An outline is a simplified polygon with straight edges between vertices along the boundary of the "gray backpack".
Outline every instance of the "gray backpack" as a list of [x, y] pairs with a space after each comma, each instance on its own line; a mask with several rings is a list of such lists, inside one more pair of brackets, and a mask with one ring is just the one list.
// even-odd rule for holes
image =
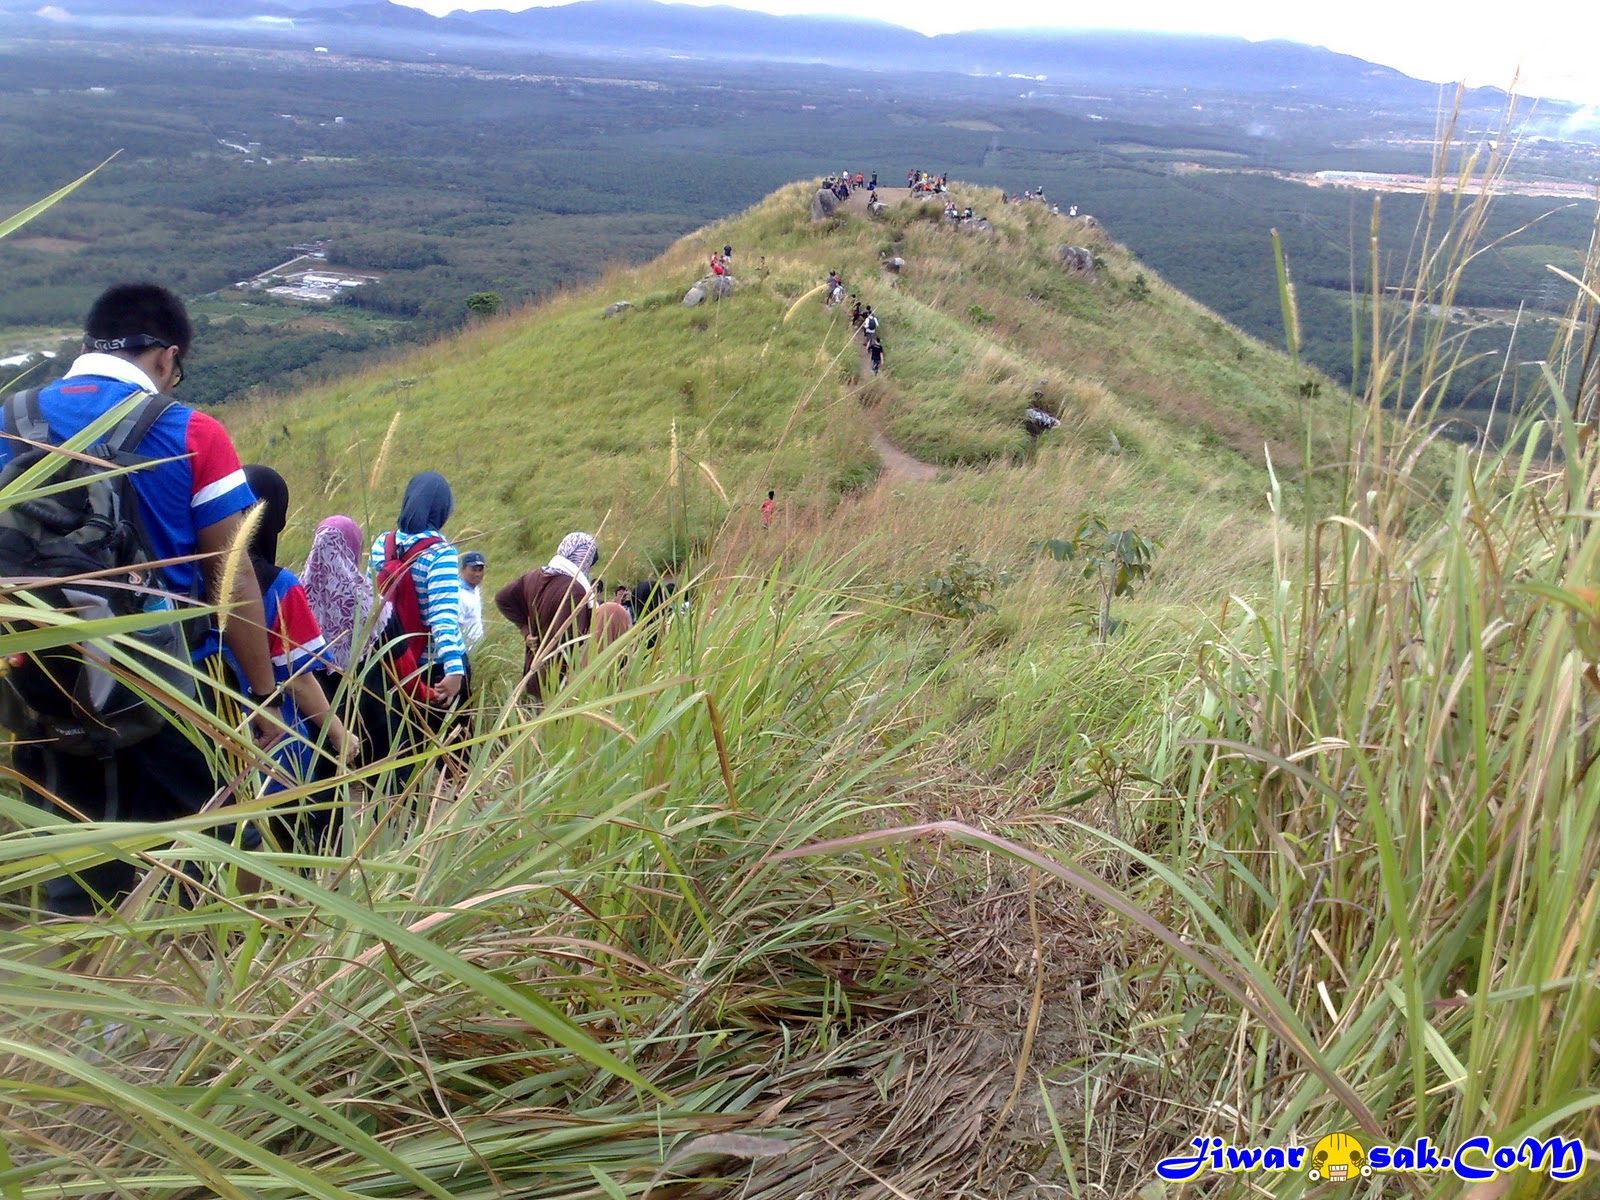
[[[26, 489], [32, 497], [9, 503], [0, 498], [0, 596], [25, 604], [15, 593], [26, 593], [36, 603], [89, 620], [148, 613], [151, 622], [119, 640], [120, 652], [185, 696], [195, 695], [182, 615], [168, 591], [141, 518], [140, 504], [129, 475], [111, 473], [110, 467], [137, 467], [154, 461], [133, 452], [173, 400], [163, 395], [144, 395], [106, 437], [79, 455], [62, 453], [51, 439], [35, 390], [14, 394], [4, 403], [2, 432], [21, 438], [0, 474], [0, 497], [28, 471], [49, 459], [53, 469]], [[130, 668], [110, 653], [110, 640], [99, 638], [8, 655], [0, 681], [0, 724], [24, 740], [39, 741], [55, 753], [103, 758], [155, 734], [167, 720], [128, 679]], [[0, 624], [0, 648], [50, 624], [13, 617]]]

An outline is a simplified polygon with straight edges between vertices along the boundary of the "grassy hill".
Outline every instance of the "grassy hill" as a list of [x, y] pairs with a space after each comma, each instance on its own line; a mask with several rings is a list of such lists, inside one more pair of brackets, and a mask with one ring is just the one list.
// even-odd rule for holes
[[[30, 828], [0, 838], [0, 885], [11, 895], [0, 1018], [11, 1100], [0, 1193], [364, 1197], [1162, 1197], [1194, 1138], [1301, 1150], [1339, 1131], [1378, 1146], [1597, 1137], [1600, 774], [1592, 773], [1600, 547], [1589, 503], [1600, 481], [1591, 374], [1553, 366], [1541, 407], [1558, 415], [1494, 448], [1442, 446], [1428, 417], [1459, 350], [1427, 320], [1467, 261], [1486, 200], [1467, 199], [1422, 253], [1413, 328], [1380, 328], [1370, 389], [1353, 403], [1172, 291], [1085, 223], [955, 190], [996, 226], [992, 235], [953, 227], [916, 204], [812, 224], [798, 184], [632, 272], [597, 270], [596, 283], [328, 388], [226, 413], [244, 453], [280, 466], [294, 493], [289, 562], [320, 516], [342, 510], [382, 529], [412, 470], [442, 469], [457, 488], [451, 532], [489, 554], [490, 587], [545, 559], [568, 528], [600, 529], [608, 578], [674, 565], [694, 602], [651, 645], [639, 634], [590, 661], [540, 714], [502, 702], [517, 647], [497, 630], [473, 734], [452, 759], [430, 754], [399, 795], [384, 763], [344, 781], [344, 840], [326, 853], [247, 853], [210, 835], [260, 799], [160, 828], [53, 826], [0, 795], [0, 813]], [[62, 928], [31, 920], [25, 890], [60, 864], [136, 852], [157, 871], [114, 920]], [[1098, 639], [1095, 559], [1041, 556], [1038, 540], [1071, 538], [1084, 513], [1159, 542], [1150, 576], [1110, 602], [1116, 633]], [[866, 378], [846, 320], [809, 294], [832, 267], [882, 315], [888, 373]], [[1317, 1195], [1305, 1170], [1239, 1175], [1190, 1163], [1198, 1195]], [[1587, 1195], [1567, 1149], [1504, 1175], [1490, 1195]], [[680, 305], [711, 249], [733, 243], [738, 290], [719, 304]], [[154, 889], [181, 862], [203, 890], [181, 910]], [[1094, 247], [1094, 281], [1057, 266], [1058, 244]], [[1020, 412], [1037, 401], [1063, 425], [1030, 442]], [[1579, 364], [1592, 303], [1553, 362]], [[783, 503], [775, 529], [761, 530], [755, 504], [772, 487]], [[1421, 1194], [1457, 1195], [1462, 1178], [1413, 1176]]]
[[[685, 527], [702, 547], [723, 521], [747, 522], [768, 487], [777, 489], [790, 522], [814, 520], [869, 492], [879, 469], [874, 433], [943, 470], [933, 489], [982, 517], [973, 535], [989, 525], [982, 492], [1033, 479], [1014, 500], [1047, 512], [1068, 475], [1100, 505], [1169, 536], [1195, 507], [1259, 516], [1264, 446], [1284, 462], [1297, 456], [1306, 416], [1287, 362], [1164, 286], [1086, 222], [1053, 215], [1041, 205], [998, 206], [996, 194], [954, 189], [957, 204], [973, 204], [995, 224], [994, 234], [972, 233], [940, 220], [938, 203], [897, 205], [879, 221], [859, 215], [813, 225], [806, 217], [811, 187], [796, 184], [743, 214], [684, 239], [659, 260], [635, 271], [597, 270], [595, 283], [531, 310], [506, 313], [462, 336], [327, 388], [227, 415], [243, 453], [277, 464], [294, 487], [302, 535], [329, 510], [387, 519], [411, 470], [439, 467], [458, 491], [457, 530], [478, 541], [503, 572], [542, 554], [570, 527], [606, 525], [606, 545], [627, 573], [683, 556]], [[845, 312], [799, 300], [833, 267], [881, 317], [886, 373], [866, 380]], [[723, 244], [735, 245], [736, 293], [726, 302], [684, 309], [678, 301]], [[1063, 271], [1055, 254], [1059, 244], [1090, 245], [1098, 258], [1094, 281]], [[1021, 419], [1029, 403], [1059, 414], [1064, 424], [1032, 445]], [[690, 482], [666, 488], [674, 427]], [[1312, 413], [1319, 440], [1341, 427], [1336, 415]], [[879, 268], [882, 252], [907, 260], [899, 277]], [[608, 321], [601, 310], [624, 299], [633, 306]], [[724, 502], [695, 464], [705, 464], [726, 494]], [[1061, 525], [1041, 518], [1032, 531], [1053, 535]]]

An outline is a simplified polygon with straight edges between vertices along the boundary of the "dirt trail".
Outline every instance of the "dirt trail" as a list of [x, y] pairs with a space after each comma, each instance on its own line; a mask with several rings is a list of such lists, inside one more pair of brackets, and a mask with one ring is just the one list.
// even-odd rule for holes
[[[870, 423], [872, 439], [883, 466], [881, 478], [893, 481], [928, 481], [937, 478], [941, 468], [935, 465], [916, 458], [894, 444], [882, 430], [879, 415], [869, 410], [867, 414]], [[861, 361], [861, 377], [866, 380], [871, 374], [870, 359], [865, 344], [857, 337]]]
[[[868, 193], [866, 187], [852, 189], [851, 193], [839, 207], [841, 211], [854, 212], [863, 214], [867, 213]], [[876, 191], [879, 201], [887, 205], [894, 205], [910, 198], [912, 194], [908, 188], [880, 187]]]
[[[883, 466], [880, 479], [893, 482], [921, 482], [935, 480], [941, 472], [940, 467], [916, 458], [893, 443], [884, 433], [878, 416], [870, 411], [866, 414], [870, 424], [872, 441]], [[851, 194], [840, 206], [840, 210], [865, 214], [868, 201], [865, 187], [852, 190]], [[878, 199], [886, 204], [893, 205], [910, 198], [912, 194], [908, 188], [880, 187], [876, 190]], [[871, 374], [870, 356], [859, 334], [854, 335], [859, 349], [861, 379], [867, 379]]]
[[879, 478], [891, 481], [929, 481], [937, 478], [941, 468], [915, 458], [892, 443], [875, 423], [872, 429], [872, 439], [884, 468]]

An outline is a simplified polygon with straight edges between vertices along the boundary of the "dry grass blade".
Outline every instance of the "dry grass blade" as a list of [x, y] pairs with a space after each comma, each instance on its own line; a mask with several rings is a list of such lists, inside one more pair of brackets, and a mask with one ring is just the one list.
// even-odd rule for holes
[[804, 305], [822, 295], [828, 290], [829, 285], [825, 282], [816, 286], [796, 299], [785, 312], [781, 322], [787, 324], [796, 312]]
[[725, 503], [730, 503], [727, 493], [709, 465], [702, 461], [697, 463], [698, 469], [710, 484], [721, 500]]
[[385, 468], [389, 451], [403, 411], [396, 409], [389, 423], [375, 459], [367, 483], [368, 494], [376, 492]]
[[[223, 561], [217, 595], [224, 598], [235, 598], [242, 571], [249, 563], [249, 548], [265, 512], [265, 502], [259, 502], [243, 515], [235, 535]], [[219, 633], [225, 633], [231, 610], [226, 604], [217, 615], [217, 625]]]
[[647, 1200], [660, 1182], [677, 1167], [694, 1158], [702, 1156], [728, 1157], [754, 1161], [787, 1155], [793, 1147], [790, 1143], [779, 1139], [731, 1133], [718, 1133], [705, 1135], [691, 1139], [674, 1151], [658, 1171], [653, 1175], [641, 1196], [641, 1200]]

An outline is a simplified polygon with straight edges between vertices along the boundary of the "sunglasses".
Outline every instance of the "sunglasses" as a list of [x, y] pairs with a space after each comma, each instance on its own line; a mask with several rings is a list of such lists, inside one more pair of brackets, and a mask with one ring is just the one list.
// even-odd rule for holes
[[[150, 347], [173, 348], [175, 344], [148, 334], [139, 334], [109, 339], [93, 339], [89, 344], [91, 349], [100, 352], [133, 351], [146, 349]], [[174, 356], [172, 388], [180, 385], [184, 378], [184, 373], [180, 353]]]

